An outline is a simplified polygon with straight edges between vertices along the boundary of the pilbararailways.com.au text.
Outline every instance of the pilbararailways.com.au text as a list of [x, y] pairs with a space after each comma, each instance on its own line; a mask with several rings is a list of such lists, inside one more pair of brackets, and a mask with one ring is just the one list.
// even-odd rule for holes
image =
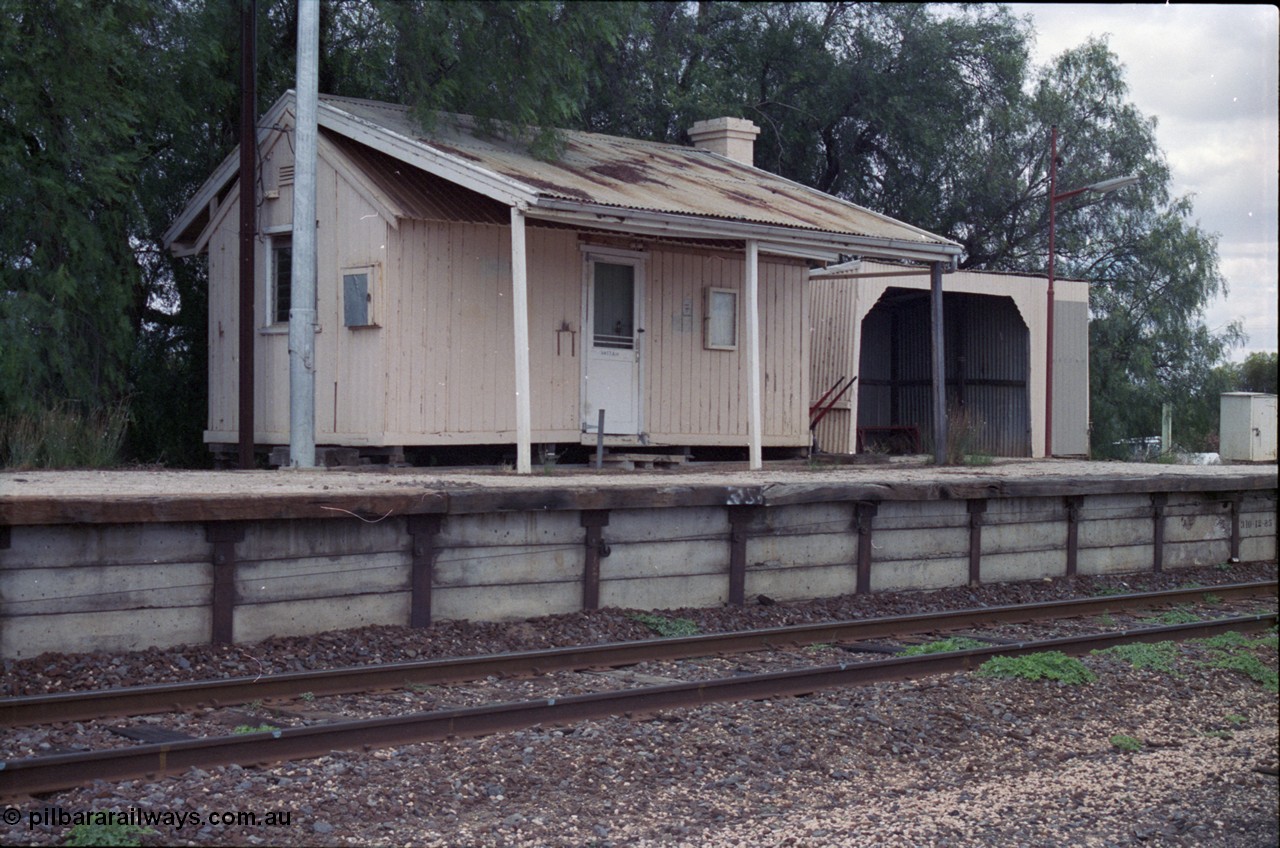
[[[193, 811], [152, 810], [131, 806], [120, 810], [82, 811], [70, 811], [60, 807], [45, 807], [25, 812], [27, 831], [44, 826], [62, 827], [89, 826], [133, 826], [138, 827], [165, 826], [180, 830], [187, 827], [198, 828], [208, 825], [223, 827], [231, 826], [250, 827], [291, 827], [291, 811], [275, 811], [258, 813], [251, 811], [216, 811], [204, 813]], [[16, 810], [10, 807], [5, 813], [5, 821], [10, 824], [18, 824], [12, 815]]]

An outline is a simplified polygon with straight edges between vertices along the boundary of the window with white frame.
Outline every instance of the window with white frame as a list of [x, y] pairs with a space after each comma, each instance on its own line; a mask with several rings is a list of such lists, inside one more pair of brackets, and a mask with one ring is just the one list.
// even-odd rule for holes
[[351, 328], [376, 327], [374, 308], [374, 293], [377, 277], [377, 269], [374, 265], [361, 267], [342, 269], [342, 295], [344, 326]]
[[704, 328], [704, 348], [712, 350], [736, 350], [738, 342], [738, 291], [731, 289], [709, 287], [705, 289]]

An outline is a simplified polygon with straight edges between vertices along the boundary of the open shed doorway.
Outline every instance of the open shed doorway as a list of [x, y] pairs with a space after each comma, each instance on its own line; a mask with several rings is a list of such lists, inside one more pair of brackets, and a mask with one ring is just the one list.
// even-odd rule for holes
[[[1008, 457], [1031, 457], [1030, 374], [1029, 331], [1011, 297], [945, 292], [943, 297], [946, 395], [953, 438], [967, 438], [966, 452]], [[892, 453], [929, 452], [932, 441], [932, 385], [930, 343], [930, 292], [890, 286], [862, 321], [857, 406], [857, 451], [882, 450]]]

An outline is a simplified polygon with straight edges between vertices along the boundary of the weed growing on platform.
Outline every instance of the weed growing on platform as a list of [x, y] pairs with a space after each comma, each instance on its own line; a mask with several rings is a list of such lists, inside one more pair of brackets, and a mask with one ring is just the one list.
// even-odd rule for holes
[[1034, 681], [1044, 679], [1075, 685], [1093, 682], [1097, 677], [1078, 660], [1058, 651], [1049, 651], [1015, 657], [997, 656], [982, 664], [976, 672], [979, 676], [1009, 679], [1024, 679]]
[[985, 647], [985, 643], [966, 637], [952, 637], [932, 642], [909, 646], [898, 652], [899, 656], [912, 656], [948, 652], [968, 650]]
[[656, 634], [663, 637], [680, 637], [697, 635], [701, 632], [697, 623], [689, 619], [677, 618], [670, 618], [656, 614], [644, 613], [637, 613], [627, 616], [634, 620], [643, 624]]
[[1135, 753], [1139, 751], [1143, 748], [1143, 743], [1140, 739], [1124, 734], [1114, 734], [1109, 740], [1111, 745], [1124, 752]]
[[1170, 641], [1155, 643], [1135, 643], [1119, 645], [1110, 648], [1091, 651], [1092, 655], [1107, 657], [1124, 662], [1136, 669], [1150, 669], [1176, 675], [1175, 664], [1179, 656], [1178, 644]]
[[71, 829], [70, 837], [65, 844], [69, 846], [141, 846], [138, 837], [156, 835], [156, 830], [135, 825], [116, 823], [108, 824], [78, 824]]

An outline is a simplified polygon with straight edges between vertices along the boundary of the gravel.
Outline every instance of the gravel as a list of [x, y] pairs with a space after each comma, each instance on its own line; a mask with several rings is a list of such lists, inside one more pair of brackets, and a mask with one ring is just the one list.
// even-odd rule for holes
[[[1204, 647], [1186, 646], [1174, 674], [1134, 669], [1106, 657], [1085, 658], [1098, 680], [1087, 685], [997, 680], [966, 674], [821, 692], [812, 696], [680, 710], [636, 721], [622, 718], [328, 757], [267, 768], [224, 767], [161, 780], [106, 783], [11, 804], [24, 818], [1, 832], [4, 843], [65, 844], [71, 825], [27, 825], [47, 805], [68, 816], [106, 810], [200, 814], [200, 823], [158, 824], [141, 844], [249, 845], [738, 846], [778, 845], [891, 846], [1085, 845], [1272, 846], [1277, 843], [1277, 705], [1275, 693], [1238, 673], [1206, 665]], [[382, 627], [239, 646], [197, 646], [119, 654], [51, 655], [4, 663], [5, 694], [54, 691], [644, 638], [653, 635], [624, 611], [605, 610], [505, 624], [442, 622], [424, 630]], [[710, 631], [1047, 600], [1120, 588], [1135, 591], [1275, 578], [1273, 563], [1151, 574], [1074, 579], [722, 609], [669, 611]], [[221, 812], [254, 813], [255, 824], [210, 823]], [[1109, 740], [1120, 733], [1142, 741], [1140, 751], [1124, 752]], [[265, 823], [269, 813], [289, 815], [289, 823]], [[1275, 671], [1274, 649], [1259, 655]]]

